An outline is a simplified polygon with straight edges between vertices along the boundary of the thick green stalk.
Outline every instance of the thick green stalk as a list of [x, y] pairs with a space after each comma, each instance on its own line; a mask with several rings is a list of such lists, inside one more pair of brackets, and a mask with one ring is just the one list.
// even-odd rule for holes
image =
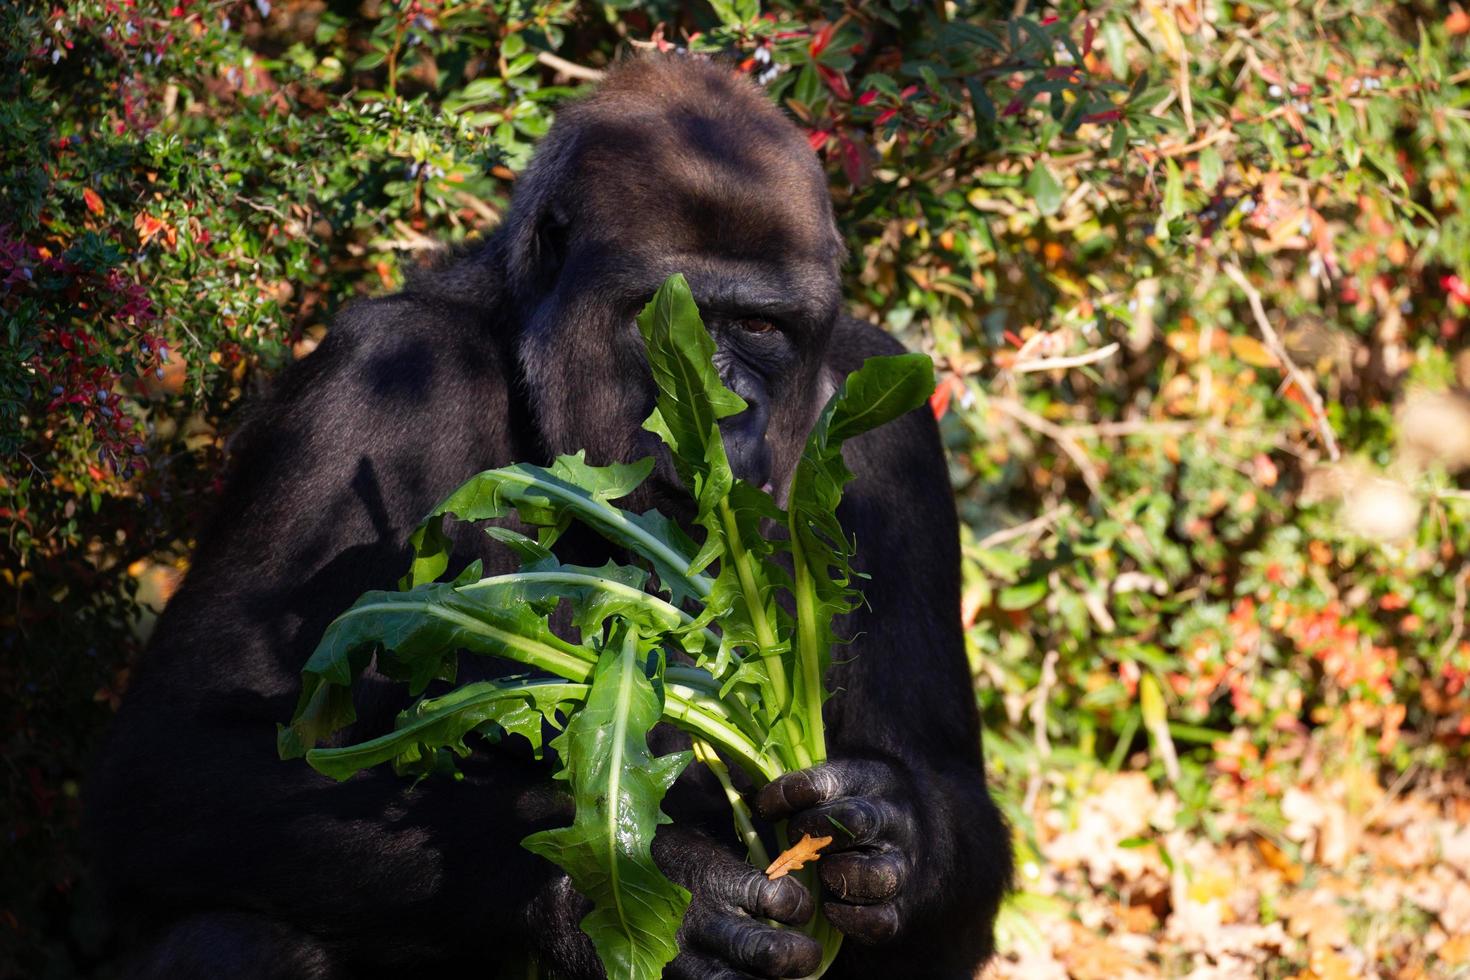
[[797, 769], [806, 768], [814, 764], [798, 726], [789, 713], [792, 692], [785, 665], [777, 648], [778, 641], [767, 616], [755, 578], [752, 558], [741, 540], [735, 516], [727, 498], [721, 500], [719, 506], [728, 556], [735, 568], [763, 661], [777, 698], [776, 710], [791, 746], [791, 767]]
[[770, 865], [771, 859], [753, 823], [752, 814], [744, 799], [733, 785], [727, 767], [710, 744], [700, 739], [695, 739], [692, 746], [696, 760], [707, 766], [721, 784], [732, 812], [732, 816], [737, 832], [747, 847], [750, 863], [757, 868], [765, 868]]
[[815, 589], [796, 528], [790, 528], [790, 538], [794, 570], [794, 588], [797, 616], [796, 658], [803, 682], [802, 688], [803, 704], [794, 706], [793, 710], [804, 716], [806, 723], [806, 744], [815, 763], [825, 762], [827, 758], [825, 731], [822, 713], [822, 694], [824, 687], [820, 658], [820, 633], [816, 620]]

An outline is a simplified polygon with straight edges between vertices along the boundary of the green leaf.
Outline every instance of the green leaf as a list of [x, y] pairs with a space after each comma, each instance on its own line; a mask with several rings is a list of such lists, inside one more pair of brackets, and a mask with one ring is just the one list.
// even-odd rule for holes
[[1025, 184], [1025, 191], [1036, 204], [1042, 215], [1047, 216], [1055, 215], [1060, 209], [1063, 199], [1063, 191], [1056, 179], [1044, 163], [1038, 162], [1033, 168]]
[[422, 760], [431, 758], [438, 749], [447, 748], [463, 758], [470, 750], [463, 740], [471, 732], [489, 733], [498, 731], [519, 734], [528, 739], [539, 758], [543, 720], [553, 720], [559, 708], [585, 700], [588, 686], [559, 680], [486, 681], [467, 684], [442, 697], [422, 700], [400, 715], [394, 731], [365, 742], [342, 748], [314, 749], [306, 753], [307, 762], [318, 771], [340, 781], [357, 772], [391, 760], [400, 771], [415, 771]]
[[688, 572], [694, 547], [672, 522], [648, 515], [634, 515], [612, 505], [609, 501], [619, 499], [640, 485], [652, 468], [652, 459], [600, 467], [587, 464], [583, 453], [558, 458], [549, 469], [521, 463], [477, 474], [440, 503], [410, 540], [416, 550], [410, 583], [417, 586], [438, 577], [447, 565], [449, 542], [439, 525], [446, 514], [465, 521], [497, 519], [515, 510], [522, 521], [540, 529], [538, 545], [547, 550], [575, 519], [650, 562], [661, 584], [677, 602], [707, 595], [711, 584], [706, 577]]
[[1126, 48], [1126, 39], [1122, 29], [1116, 20], [1111, 20], [1101, 29], [1110, 72], [1113, 77], [1121, 80], [1128, 78], [1129, 64]]
[[831, 628], [834, 618], [853, 609], [861, 597], [850, 585], [852, 548], [836, 516], [845, 485], [853, 478], [841, 455], [842, 443], [921, 407], [934, 390], [933, 362], [924, 353], [871, 358], [849, 376], [821, 413], [804, 449], [793, 478], [788, 503], [788, 525], [794, 562], [793, 593], [797, 607], [796, 672], [793, 701], [808, 744], [825, 746], [820, 708], [827, 695], [824, 680], [835, 638]]
[[1046, 579], [1042, 578], [1021, 583], [1001, 589], [997, 600], [1000, 608], [1007, 611], [1014, 611], [1030, 607], [1040, 601], [1046, 595], [1048, 587]]
[[552, 744], [566, 767], [560, 775], [569, 781], [576, 808], [572, 826], [532, 834], [522, 842], [526, 848], [560, 866], [593, 907], [580, 926], [591, 938], [610, 980], [656, 980], [679, 951], [674, 937], [691, 900], [688, 891], [666, 879], [652, 859], [651, 846], [657, 826], [671, 821], [659, 808], [664, 795], [691, 759], [689, 751], [653, 758], [647, 747], [647, 734], [660, 718], [663, 706], [661, 683], [656, 685], [643, 671], [637, 634], [629, 628], [604, 651], [597, 664], [586, 703]]
[[1201, 153], [1198, 161], [1200, 182], [1205, 189], [1213, 190], [1218, 184], [1223, 174], [1223, 162], [1218, 152], [1212, 147], [1207, 147]]
[[1172, 158], [1165, 159], [1166, 179], [1163, 197], [1163, 207], [1162, 212], [1165, 220], [1171, 220], [1182, 215], [1185, 211], [1184, 186], [1182, 172]]
[[705, 328], [684, 276], [675, 274], [662, 285], [636, 320], [645, 341], [656, 388], [655, 410], [643, 426], [660, 437], [671, 450], [677, 470], [696, 501], [701, 515], [708, 515], [734, 484], [718, 426], [719, 420], [745, 411], [746, 403], [723, 384], [714, 365], [715, 344]]
[[525, 603], [511, 602], [503, 606], [486, 605], [493, 598], [482, 594], [466, 594], [452, 584], [434, 583], [403, 592], [369, 591], [331, 624], [303, 670], [303, 687], [292, 722], [278, 731], [278, 751], [284, 759], [298, 757], [322, 739], [356, 720], [348, 688], [367, 666], [374, 650], [380, 650], [377, 668], [388, 677], [407, 681], [416, 694], [435, 678], [453, 680], [459, 650], [499, 656], [575, 681], [585, 680], [594, 659], [591, 651], [558, 638], [535, 609]]

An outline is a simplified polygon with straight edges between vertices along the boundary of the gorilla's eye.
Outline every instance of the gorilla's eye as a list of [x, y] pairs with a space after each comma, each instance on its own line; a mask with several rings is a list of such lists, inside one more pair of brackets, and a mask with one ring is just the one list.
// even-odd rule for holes
[[775, 325], [770, 321], [762, 318], [745, 318], [737, 321], [739, 327], [747, 333], [762, 334], [771, 333], [777, 329]]

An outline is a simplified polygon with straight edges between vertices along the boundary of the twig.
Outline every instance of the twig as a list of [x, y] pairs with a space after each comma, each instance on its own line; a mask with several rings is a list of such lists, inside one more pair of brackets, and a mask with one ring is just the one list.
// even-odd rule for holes
[[1060, 516], [1069, 509], [1066, 505], [1062, 505], [1024, 523], [995, 531], [981, 539], [975, 547], [979, 549], [988, 549], [1013, 540], [1024, 537], [1050, 526]]
[[1047, 704], [1051, 692], [1057, 682], [1056, 665], [1060, 655], [1053, 649], [1045, 655], [1039, 684], [1034, 692], [1029, 713], [1034, 727], [1033, 734], [1036, 756], [1031, 763], [1026, 793], [1022, 806], [1023, 813], [1031, 813], [1041, 787], [1041, 762], [1049, 758], [1051, 750], [1047, 728]]
[[1465, 618], [1467, 603], [1467, 579], [1470, 579], [1470, 562], [1465, 562], [1457, 573], [1454, 579], [1455, 600], [1451, 620], [1452, 629], [1450, 635], [1440, 648], [1440, 659], [1447, 657], [1461, 641], [1465, 630]]
[[274, 207], [269, 205], [256, 202], [245, 196], [236, 196], [238, 201], [257, 211], [272, 214], [282, 221], [290, 220], [281, 211]]
[[551, 68], [569, 77], [589, 81], [601, 81], [605, 75], [604, 71], [576, 64], [549, 52], [542, 51], [537, 53], [537, 61], [543, 65]]
[[1110, 357], [1117, 352], [1120, 346], [1116, 341], [1101, 348], [1078, 355], [1041, 358], [1014, 364], [1008, 370], [1014, 373], [1026, 373], [1057, 369], [1064, 369], [1091, 364]]
[[1065, 429], [1028, 410], [1016, 402], [1006, 399], [990, 399], [990, 405], [1024, 425], [1037, 431], [1051, 439], [1076, 465], [1083, 479], [1095, 497], [1102, 498], [1102, 491], [1099, 472], [1082, 447]]
[[1271, 325], [1265, 311], [1260, 293], [1250, 284], [1239, 267], [1232, 263], [1226, 263], [1223, 270], [1243, 291], [1249, 303], [1256, 323], [1268, 348], [1286, 368], [1289, 377], [1306, 398], [1317, 429], [1331, 461], [1335, 462], [1340, 459], [1340, 452], [1331, 426], [1326, 416], [1324, 402], [1307, 376], [1292, 360], [1279, 336]]

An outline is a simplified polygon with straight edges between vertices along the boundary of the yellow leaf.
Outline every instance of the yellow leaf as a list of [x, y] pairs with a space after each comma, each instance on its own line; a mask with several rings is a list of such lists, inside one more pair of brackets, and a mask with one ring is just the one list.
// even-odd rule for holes
[[1278, 366], [1278, 361], [1275, 355], [1260, 341], [1252, 337], [1243, 335], [1235, 335], [1230, 337], [1230, 347], [1236, 358], [1253, 367], [1266, 368], [1274, 368]]
[[801, 840], [777, 856], [765, 870], [768, 880], [776, 880], [785, 876], [792, 871], [801, 869], [808, 862], [817, 860], [821, 849], [831, 843], [833, 838], [829, 836], [817, 838], [804, 834]]

